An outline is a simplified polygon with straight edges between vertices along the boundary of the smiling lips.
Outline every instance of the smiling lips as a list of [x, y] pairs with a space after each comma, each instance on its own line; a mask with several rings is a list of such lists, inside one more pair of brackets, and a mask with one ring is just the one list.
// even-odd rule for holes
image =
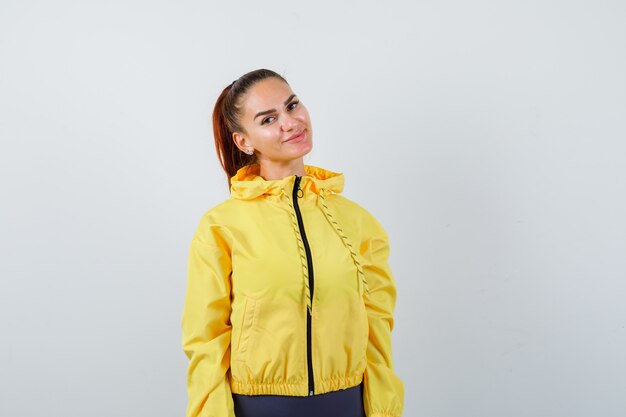
[[293, 140], [297, 140], [302, 138], [304, 134], [304, 130], [302, 130], [302, 131], [292, 136], [283, 142], [287, 142]]

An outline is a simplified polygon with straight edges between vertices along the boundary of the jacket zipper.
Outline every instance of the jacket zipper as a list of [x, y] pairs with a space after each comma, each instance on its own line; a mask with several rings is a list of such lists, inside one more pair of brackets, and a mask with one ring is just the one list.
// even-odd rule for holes
[[[305, 248], [307, 259], [307, 263], [308, 271], [311, 306], [313, 305], [313, 298], [314, 280], [312, 258], [309, 245], [306, 236], [303, 222], [300, 210], [298, 204], [298, 198], [297, 193], [299, 190], [299, 185], [301, 180], [301, 176], [296, 175], [292, 196], [294, 204], [294, 208], [297, 216], [300, 233], [302, 237]], [[308, 373], [309, 395], [310, 396], [314, 395], [314, 380], [312, 364], [311, 339], [311, 324], [312, 318], [307, 307], [307, 355]]]

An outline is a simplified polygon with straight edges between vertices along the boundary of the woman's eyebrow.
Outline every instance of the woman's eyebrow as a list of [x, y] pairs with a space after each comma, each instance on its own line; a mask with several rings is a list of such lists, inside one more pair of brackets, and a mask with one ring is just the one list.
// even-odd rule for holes
[[[276, 111], [276, 109], [272, 109], [264, 111], [263, 111], [256, 114], [253, 120], [260, 116], [271, 113]], [[292, 98], [296, 96], [296, 94], [291, 94], [293, 95], [289, 96], [287, 100], [285, 100], [284, 105], [287, 105]]]

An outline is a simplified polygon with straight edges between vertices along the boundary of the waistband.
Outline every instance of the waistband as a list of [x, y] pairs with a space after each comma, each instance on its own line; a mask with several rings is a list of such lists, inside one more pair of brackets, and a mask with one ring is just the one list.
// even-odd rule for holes
[[345, 417], [366, 417], [363, 404], [363, 381], [359, 385], [344, 389], [311, 396], [261, 395], [232, 394], [235, 408], [235, 416], [240, 417], [325, 417], [333, 415]]

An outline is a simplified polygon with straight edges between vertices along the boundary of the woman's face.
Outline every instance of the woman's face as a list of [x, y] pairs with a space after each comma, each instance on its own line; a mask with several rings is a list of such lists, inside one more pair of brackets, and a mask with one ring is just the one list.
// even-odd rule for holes
[[308, 112], [306, 108], [295, 95], [288, 84], [279, 79], [273, 77], [257, 82], [243, 97], [243, 110], [241, 123], [245, 132], [233, 132], [233, 138], [238, 147], [244, 150], [253, 149], [258, 159], [261, 164], [283, 164], [295, 159], [302, 157], [312, 149], [312, 130]]

